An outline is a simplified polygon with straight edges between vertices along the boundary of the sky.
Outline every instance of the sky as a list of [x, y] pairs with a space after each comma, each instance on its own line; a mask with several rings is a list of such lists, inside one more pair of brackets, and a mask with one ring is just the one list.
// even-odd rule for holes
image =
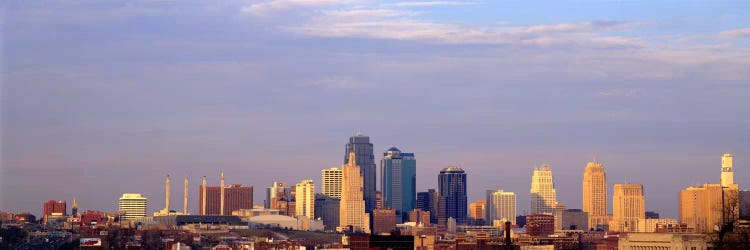
[[417, 190], [436, 188], [439, 169], [456, 164], [468, 172], [469, 201], [482, 200], [486, 189], [501, 189], [518, 193], [518, 214], [529, 210], [529, 190], [533, 168], [547, 162], [552, 168], [559, 201], [569, 208], [581, 208], [582, 176], [586, 163], [595, 159], [605, 164], [610, 192], [614, 183], [643, 183], [647, 209], [676, 219], [679, 190], [691, 185], [719, 182], [721, 154], [734, 153], [735, 179], [742, 189], [750, 186], [750, 37], [750, 1], [376, 1], [372, 0], [134, 1], [69, 0], [65, 1], [10, 1], [0, 5], [1, 76], [0, 210], [40, 214], [44, 200], [79, 200], [79, 210], [115, 211], [121, 193], [141, 193], [149, 198], [149, 213], [164, 207], [164, 176], [173, 176], [172, 204], [181, 204], [183, 177], [190, 177], [191, 211], [196, 212], [198, 184], [203, 175], [215, 186], [223, 170], [228, 182], [255, 186], [254, 204], [263, 204], [265, 190], [274, 180], [293, 184], [307, 178], [319, 182], [321, 169], [342, 165], [347, 138], [360, 131], [371, 137], [377, 157], [393, 145], [417, 157]]

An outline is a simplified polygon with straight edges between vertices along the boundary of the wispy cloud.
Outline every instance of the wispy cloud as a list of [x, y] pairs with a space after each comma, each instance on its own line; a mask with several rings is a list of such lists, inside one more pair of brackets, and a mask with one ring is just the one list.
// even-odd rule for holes
[[744, 28], [742, 29], [727, 30], [719, 33], [719, 36], [723, 38], [750, 38], [750, 28]]
[[276, 11], [281, 11], [296, 8], [306, 8], [313, 7], [332, 6], [352, 3], [356, 0], [271, 0], [253, 4], [246, 6], [241, 9], [242, 12], [257, 15], [265, 15], [271, 12]]
[[480, 4], [479, 2], [465, 1], [415, 1], [413, 2], [402, 2], [390, 4], [386, 4], [389, 6], [406, 7], [422, 7], [443, 6], [452, 6], [473, 5]]

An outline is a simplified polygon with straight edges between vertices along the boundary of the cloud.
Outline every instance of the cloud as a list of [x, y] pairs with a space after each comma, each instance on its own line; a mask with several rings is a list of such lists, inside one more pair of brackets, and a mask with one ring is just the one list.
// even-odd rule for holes
[[309, 82], [308, 85], [322, 87], [326, 88], [347, 89], [355, 88], [363, 86], [362, 83], [356, 80], [350, 76], [327, 76], [320, 79], [313, 81]]
[[750, 38], [750, 28], [745, 28], [741, 29], [727, 30], [719, 33], [719, 36], [723, 38], [729, 38], [727, 39], [736, 38]]
[[352, 3], [355, 0], [272, 0], [268, 1], [254, 4], [241, 8], [241, 12], [257, 15], [265, 15], [275, 11], [280, 11], [287, 10], [295, 8], [306, 8], [315, 7], [332, 6]]
[[635, 97], [641, 95], [643, 90], [639, 88], [630, 88], [628, 89], [612, 89], [601, 91], [596, 94], [596, 97], [608, 98], [609, 97]]
[[402, 2], [390, 4], [387, 5], [389, 6], [406, 7], [422, 7], [443, 6], [453, 6], [472, 5], [481, 4], [478, 2], [456, 1], [416, 1], [414, 2]]

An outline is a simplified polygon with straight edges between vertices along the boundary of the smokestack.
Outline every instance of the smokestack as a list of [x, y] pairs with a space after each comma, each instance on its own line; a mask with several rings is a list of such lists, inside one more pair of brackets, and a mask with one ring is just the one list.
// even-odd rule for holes
[[220, 186], [221, 184], [220, 191], [220, 215], [224, 215], [225, 199], [225, 185], [224, 174], [222, 170], [221, 175]]
[[188, 178], [186, 175], [184, 182], [184, 212], [183, 212], [186, 216], [188, 213]]
[[505, 249], [514, 249], [512, 248], [511, 231], [511, 223], [510, 221], [506, 221], [505, 224], [505, 240], [504, 238], [505, 245]]
[[207, 183], [206, 176], [203, 176], [202, 183], [202, 187], [201, 185], [202, 191], [202, 197], [200, 214], [202, 215], [206, 215], [206, 196], [207, 188], [206, 190]]
[[165, 206], [165, 210], [169, 215], [170, 207], [170, 177], [171, 176], [167, 175], [165, 183], [166, 197]]

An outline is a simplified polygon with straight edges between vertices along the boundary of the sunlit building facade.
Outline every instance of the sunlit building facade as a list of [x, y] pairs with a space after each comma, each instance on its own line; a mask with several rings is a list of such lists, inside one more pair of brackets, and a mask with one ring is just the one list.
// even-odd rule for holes
[[588, 226], [592, 228], [601, 228], [604, 226], [608, 225], [607, 216], [607, 185], [606, 174], [604, 169], [604, 165], [599, 162], [589, 162], [586, 166], [583, 177], [582, 200], [583, 200], [582, 209], [583, 211], [588, 213]]

